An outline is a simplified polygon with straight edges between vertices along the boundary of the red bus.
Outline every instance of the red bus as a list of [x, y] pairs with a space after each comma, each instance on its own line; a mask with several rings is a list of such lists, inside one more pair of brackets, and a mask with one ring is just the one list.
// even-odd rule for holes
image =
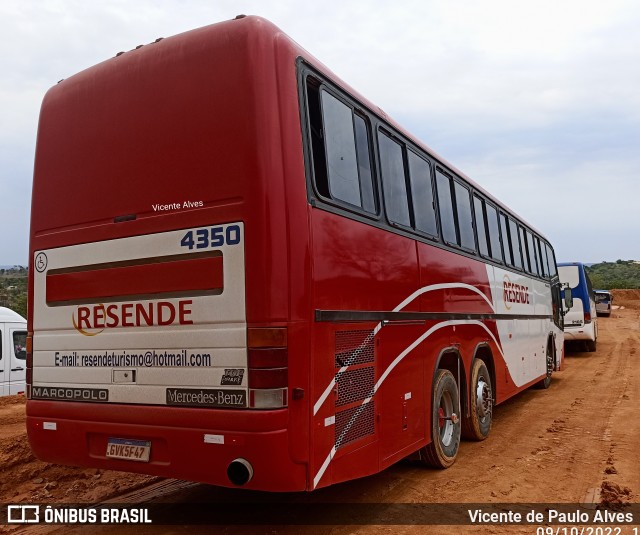
[[547, 387], [564, 354], [557, 273], [552, 247], [544, 236], [454, 167], [410, 135], [269, 22], [257, 17], [240, 17], [133, 49], [56, 84], [43, 99], [38, 132], [31, 218], [27, 428], [34, 455], [48, 462], [145, 473], [227, 486], [274, 491], [310, 490], [377, 472], [411, 454], [442, 469], [455, 461], [461, 436], [481, 441], [490, 433], [493, 406], [535, 384]]

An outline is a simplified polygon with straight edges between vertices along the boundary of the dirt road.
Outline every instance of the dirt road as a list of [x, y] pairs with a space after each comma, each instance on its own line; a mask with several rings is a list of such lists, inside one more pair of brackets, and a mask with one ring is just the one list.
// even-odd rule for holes
[[[30, 453], [24, 429], [24, 401], [19, 398], [5, 398], [0, 401], [0, 462], [2, 477], [0, 483], [0, 503], [93, 503], [111, 498], [146, 503], [150, 501], [227, 502], [238, 500], [267, 503], [287, 510], [299, 503], [441, 503], [640, 502], [640, 463], [636, 452], [640, 441], [640, 420], [636, 408], [640, 403], [640, 292], [618, 291], [614, 301], [625, 308], [615, 310], [610, 318], [599, 318], [600, 334], [596, 353], [581, 352], [579, 347], [567, 353], [564, 370], [554, 374], [552, 386], [547, 391], [529, 390], [495, 409], [494, 424], [489, 439], [481, 443], [463, 442], [455, 466], [443, 471], [426, 469], [406, 460], [377, 475], [307, 494], [273, 495], [162, 481], [156, 478], [113, 472], [77, 469], [48, 465], [35, 460]], [[333, 534], [387, 532], [393, 533], [535, 533], [532, 528], [514, 527], [354, 526], [286, 526], [256, 527], [224, 527], [224, 533], [329, 533]], [[157, 527], [136, 529], [135, 533], [173, 533], [186, 531], [175, 527]], [[91, 528], [94, 533], [112, 533], [116, 527]], [[121, 495], [136, 489], [144, 489], [126, 498]], [[69, 529], [56, 528], [61, 534]]]

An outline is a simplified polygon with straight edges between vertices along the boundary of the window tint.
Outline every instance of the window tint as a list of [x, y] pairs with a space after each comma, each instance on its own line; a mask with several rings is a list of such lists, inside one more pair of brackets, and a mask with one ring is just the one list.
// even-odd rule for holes
[[388, 216], [391, 221], [410, 227], [410, 221], [405, 178], [402, 146], [383, 132], [379, 132], [379, 136], [380, 158], [385, 204]]
[[478, 244], [480, 254], [486, 257], [490, 256], [488, 239], [485, 222], [485, 204], [482, 199], [474, 195], [473, 199], [474, 203], [474, 210]]
[[548, 278], [549, 276], [548, 268], [547, 264], [546, 257], [543, 253], [543, 248], [541, 248], [541, 243], [538, 237], [536, 235], [534, 238], [537, 256], [539, 261], [540, 272], [543, 277]]
[[524, 229], [518, 224], [518, 230], [519, 238], [521, 249], [521, 254], [523, 262], [523, 270], [528, 272], [532, 272], [531, 271], [528, 260], [526, 249], [526, 243], [524, 233]]
[[356, 114], [354, 117], [354, 121], [356, 140], [356, 149], [361, 191], [362, 206], [367, 212], [374, 213], [377, 211], [373, 186], [373, 176], [370, 151], [370, 138], [368, 125], [364, 118]]
[[329, 190], [332, 197], [357, 206], [362, 206], [360, 196], [359, 181], [352, 110], [332, 95], [325, 91], [321, 91], [323, 117], [327, 166], [329, 181]]
[[322, 88], [320, 81], [312, 77], [307, 77], [307, 90], [309, 121], [309, 130], [315, 187], [320, 195], [326, 198], [340, 201], [373, 213], [378, 212], [375, 197], [374, 180], [371, 153], [370, 129], [366, 117], [359, 114], [349, 105], [343, 102]]
[[507, 218], [504, 214], [500, 214], [500, 222], [502, 234], [502, 241], [504, 250], [504, 254], [506, 263], [510, 266], [514, 266], [513, 256], [512, 252], [510, 236], [509, 235], [509, 227]]
[[485, 202], [487, 224], [489, 233], [489, 238], [490, 254], [493, 259], [501, 262], [503, 261], [501, 245], [497, 210], [491, 205]]
[[16, 357], [21, 360], [26, 360], [26, 341], [27, 331], [13, 331], [13, 343], [14, 353]]
[[535, 249], [534, 243], [533, 236], [529, 231], [526, 231], [526, 238], [529, 261], [531, 269], [531, 273], [539, 276], [540, 274], [537, 255]]
[[548, 251], [546, 245], [547, 244], [542, 243], [541, 245], [543, 256], [544, 261], [548, 275], [549, 275], [550, 277], [551, 273], [550, 263], [548, 259]]
[[549, 271], [552, 277], [556, 276], [557, 274], [556, 260], [555, 259], [554, 252], [549, 245], [545, 243], [546, 251], [547, 251]]
[[436, 169], [436, 177], [439, 211], [443, 238], [446, 243], [453, 244], [457, 244], [457, 241], [451, 191], [451, 179]]
[[429, 163], [411, 151], [407, 151], [410, 181], [414, 215], [415, 219], [415, 228], [432, 236], [437, 236], [437, 229], [435, 208], [433, 190], [431, 176], [431, 167]]
[[522, 261], [522, 257], [518, 233], [518, 226], [516, 222], [509, 218], [509, 225], [511, 244], [513, 255], [513, 265], [517, 268], [522, 269], [523, 266]]
[[469, 189], [459, 183], [454, 181], [454, 188], [456, 200], [458, 226], [460, 239], [459, 246], [475, 251], [476, 249], [475, 241], [472, 218], [470, 194]]

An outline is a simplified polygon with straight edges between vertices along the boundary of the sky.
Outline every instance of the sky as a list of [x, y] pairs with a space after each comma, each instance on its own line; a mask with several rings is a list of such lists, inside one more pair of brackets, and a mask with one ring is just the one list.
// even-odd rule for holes
[[27, 265], [31, 185], [39, 109], [44, 93], [58, 81], [137, 45], [244, 14], [259, 15], [271, 20], [327, 66], [414, 135], [502, 201], [550, 239], [559, 261], [593, 262], [640, 259], [640, 3], [633, 0], [536, 0], [437, 0], [397, 1], [217, 0], [0, 0], [0, 209], [4, 223], [0, 236], [0, 265]]

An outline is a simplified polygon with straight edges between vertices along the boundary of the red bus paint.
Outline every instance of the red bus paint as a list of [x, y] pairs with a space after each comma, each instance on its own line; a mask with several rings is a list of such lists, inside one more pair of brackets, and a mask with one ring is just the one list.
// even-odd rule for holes
[[[543, 236], [453, 166], [422, 145], [270, 23], [257, 17], [245, 17], [181, 34], [122, 54], [59, 83], [48, 92], [42, 105], [35, 163], [31, 228], [27, 427], [30, 444], [37, 457], [51, 462], [137, 472], [270, 491], [309, 490], [378, 472], [411, 453], [442, 468], [454, 461], [461, 430], [479, 440], [489, 433], [493, 406], [536, 383], [548, 386], [551, 372], [562, 364], [562, 332], [554, 252]], [[419, 202], [436, 192], [433, 203]]]

